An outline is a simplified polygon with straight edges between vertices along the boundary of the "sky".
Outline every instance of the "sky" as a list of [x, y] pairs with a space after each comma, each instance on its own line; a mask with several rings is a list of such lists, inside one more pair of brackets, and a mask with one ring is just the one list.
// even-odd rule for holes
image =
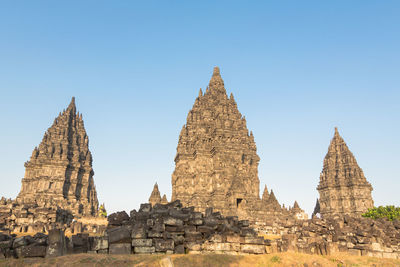
[[336, 125], [374, 189], [372, 194], [376, 205], [400, 205], [399, 191], [400, 185], [400, 74], [400, 1], [394, 1], [170, 1], [39, 1], [0, 1], [0, 196], [15, 198], [19, 192], [26, 162], [59, 112], [66, 108], [72, 96], [76, 97], [77, 110], [82, 113], [93, 156], [94, 176], [99, 202], [105, 203], [108, 212], [136, 209], [148, 200], [154, 184], [158, 182], [161, 193], [171, 197], [171, 179], [179, 133], [199, 91], [207, 86], [214, 66], [219, 66], [228, 94], [233, 93], [239, 109], [246, 118], [249, 130], [253, 131], [260, 159], [259, 172], [261, 194], [265, 184], [273, 190], [279, 202], [289, 206], [296, 200], [311, 215], [318, 194], [317, 187], [324, 157]]

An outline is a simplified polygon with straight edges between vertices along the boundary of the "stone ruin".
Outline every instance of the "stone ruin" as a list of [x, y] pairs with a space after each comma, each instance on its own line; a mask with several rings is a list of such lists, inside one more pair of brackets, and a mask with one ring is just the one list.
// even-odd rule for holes
[[350, 215], [359, 216], [364, 213], [370, 208], [374, 208], [374, 203], [371, 194], [372, 188], [371, 184], [367, 181], [362, 170], [358, 165], [356, 160], [343, 139], [339, 134], [337, 128], [335, 128], [335, 133], [331, 142], [324, 160], [323, 169], [320, 178], [320, 182], [317, 188], [319, 192], [320, 197], [317, 203], [314, 213], [320, 213], [322, 217], [328, 217]]
[[149, 204], [142, 204], [139, 211], [134, 210], [130, 212], [130, 217], [125, 211], [112, 214], [108, 217], [109, 224], [103, 236], [91, 236], [82, 233], [74, 235], [69, 238], [64, 236], [64, 232], [58, 229], [50, 230], [48, 236], [41, 234], [17, 238], [13, 236], [0, 234], [0, 258], [47, 257], [57, 256], [80, 253], [121, 254], [182, 254], [187, 253], [191, 254], [208, 253], [243, 254], [266, 254], [266, 242], [263, 237], [258, 237], [256, 232], [250, 227], [248, 221], [239, 221], [237, 217], [224, 217], [218, 212], [213, 212], [212, 208], [208, 208], [205, 214], [194, 211], [194, 207], [184, 208], [179, 200], [166, 204], [157, 204], [153, 206]]
[[172, 201], [179, 199], [186, 206], [194, 206], [196, 210], [204, 212], [208, 207], [212, 207], [226, 216], [237, 216], [241, 219], [249, 220], [252, 225], [259, 227], [266, 224], [271, 224], [277, 220], [284, 220], [290, 217], [307, 218], [307, 216], [297, 203], [295, 208], [290, 210], [281, 206], [272, 191], [270, 192], [265, 188], [262, 199], [260, 199], [259, 191], [258, 164], [260, 159], [257, 153], [253, 133], [248, 131], [245, 118], [239, 111], [232, 93], [228, 98], [219, 68], [215, 66], [213, 74], [205, 93], [200, 89], [199, 95], [188, 115], [187, 120], [180, 133], [175, 160], [175, 169], [172, 175]]
[[[98, 203], [96, 190], [93, 178], [92, 157], [89, 147], [89, 141], [81, 114], [77, 113], [74, 98], [72, 98], [71, 103], [54, 121], [53, 125], [46, 131], [40, 145], [33, 150], [30, 160], [25, 163], [25, 174], [20, 192], [15, 200], [7, 200], [3, 198], [0, 201], [0, 228], [4, 228], [12, 232], [47, 232], [52, 226], [63, 227], [69, 227], [71, 232], [92, 231], [99, 231], [99, 225], [106, 224], [98, 220]], [[86, 226], [78, 221], [82, 219], [86, 221]], [[93, 224], [89, 223], [92, 219]]]
[[281, 237], [273, 239], [266, 238], [259, 236], [246, 220], [240, 220], [235, 216], [224, 217], [218, 212], [213, 212], [212, 208], [207, 208], [205, 213], [198, 212], [192, 207], [183, 207], [180, 201], [174, 201], [167, 204], [142, 204], [139, 211], [133, 210], [129, 215], [124, 211], [111, 214], [108, 218], [109, 223], [104, 235], [91, 236], [87, 233], [81, 233], [66, 237], [61, 229], [50, 229], [48, 235], [40, 233], [30, 236], [17, 237], [13, 235], [5, 235], [0, 233], [0, 258], [52, 257], [80, 253], [109, 254], [202, 254], [206, 253], [240, 255], [249, 254], [264, 254], [291, 251], [310, 254], [327, 255], [337, 252], [344, 252], [359, 256], [367, 255], [382, 258], [400, 258], [400, 221], [391, 222], [383, 219], [375, 220], [361, 217], [357, 218], [345, 215], [339, 219], [320, 219], [315, 217], [308, 220], [297, 220], [293, 218], [284, 222], [281, 226]]

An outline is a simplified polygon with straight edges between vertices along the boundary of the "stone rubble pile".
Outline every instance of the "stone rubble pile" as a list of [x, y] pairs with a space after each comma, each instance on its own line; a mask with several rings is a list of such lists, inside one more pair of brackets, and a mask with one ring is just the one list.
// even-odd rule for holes
[[16, 235], [0, 235], [0, 257], [14, 257], [18, 258], [25, 257], [48, 257], [79, 253], [120, 254], [182, 254], [187, 253], [191, 254], [210, 253], [241, 254], [264, 254], [271, 249], [271, 242], [266, 240], [262, 237], [258, 237], [256, 232], [250, 227], [248, 221], [240, 221], [235, 217], [224, 217], [218, 212], [213, 212], [211, 208], [207, 209], [205, 214], [199, 212], [195, 212], [193, 207], [189, 208], [183, 208], [179, 200], [166, 204], [157, 204], [153, 207], [149, 204], [142, 204], [139, 211], [131, 211], [130, 216], [125, 212], [112, 213], [108, 218], [109, 224], [104, 236], [90, 236], [86, 233], [79, 233], [68, 238], [64, 236], [64, 231], [59, 229], [49, 230], [49, 235], [39, 234], [33, 236], [16, 237]]
[[374, 220], [369, 218], [347, 216], [328, 219], [323, 219], [315, 218], [305, 221], [298, 221], [285, 225], [284, 233], [280, 242], [280, 247], [281, 251], [294, 251], [304, 253], [326, 255], [336, 252], [345, 252], [353, 255], [362, 256], [370, 256], [382, 258], [400, 258], [400, 222], [396, 220], [390, 221], [383, 219]]
[[129, 215], [124, 211], [111, 214], [108, 218], [109, 224], [103, 236], [90, 236], [86, 233], [79, 233], [66, 238], [62, 229], [50, 229], [48, 235], [38, 233], [33, 236], [18, 237], [14, 235], [0, 234], [0, 258], [49, 257], [81, 253], [116, 254], [195, 254], [208, 253], [237, 255], [244, 254], [261, 254], [291, 251], [309, 254], [328, 255], [337, 251], [359, 256], [371, 256], [383, 258], [400, 258], [400, 222], [347, 216], [325, 219], [314, 218], [309, 220], [289, 220], [279, 227], [281, 237], [273, 240], [258, 236], [255, 230], [249, 226], [249, 221], [241, 221], [234, 217], [225, 217], [209, 208], [205, 213], [196, 212], [193, 207], [183, 208], [179, 200], [166, 204], [157, 204], [153, 207], [149, 204], [142, 204], [139, 211], [133, 210]]
[[194, 211], [194, 207], [184, 208], [178, 199], [168, 204], [157, 204], [153, 207], [149, 204], [142, 204], [139, 211], [132, 210], [129, 217], [125, 212], [120, 212], [112, 214], [108, 217], [109, 223], [107, 231], [110, 253], [159, 253], [176, 254], [189, 253], [193, 254], [207, 252], [237, 254], [266, 254], [264, 238], [258, 237], [254, 229], [250, 228], [248, 221], [239, 221], [237, 217], [233, 216], [229, 217], [223, 217], [219, 212], [215, 212], [210, 208], [206, 210], [205, 214]]

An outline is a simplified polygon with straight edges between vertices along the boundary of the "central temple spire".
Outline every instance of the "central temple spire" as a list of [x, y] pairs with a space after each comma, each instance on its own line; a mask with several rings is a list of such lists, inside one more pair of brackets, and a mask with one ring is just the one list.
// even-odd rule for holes
[[233, 97], [228, 99], [219, 68], [215, 67], [206, 93], [202, 97], [200, 93], [188, 115], [180, 135], [175, 160], [175, 170], [172, 176], [172, 201], [178, 199], [186, 206], [194, 206], [203, 212], [207, 207], [212, 207], [229, 214], [245, 204], [259, 199], [259, 189], [258, 166], [259, 158], [253, 136], [250, 136], [246, 125], [246, 121], [238, 109]]

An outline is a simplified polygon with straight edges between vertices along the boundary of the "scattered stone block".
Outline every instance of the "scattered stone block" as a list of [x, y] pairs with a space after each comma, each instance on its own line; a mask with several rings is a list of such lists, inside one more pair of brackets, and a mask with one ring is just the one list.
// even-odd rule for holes
[[165, 225], [174, 226], [183, 226], [183, 221], [180, 219], [172, 217], [168, 217], [164, 219], [164, 223]]
[[126, 243], [131, 242], [131, 234], [129, 230], [125, 227], [122, 226], [122, 227], [113, 228], [108, 230], [108, 241], [110, 244], [119, 243]]
[[132, 249], [131, 244], [132, 243], [118, 243], [114, 244], [110, 244], [109, 247], [109, 254], [131, 254]]
[[248, 244], [241, 244], [240, 251], [244, 253], [255, 254], [264, 254], [265, 252], [265, 247], [264, 245]]
[[46, 257], [54, 257], [61, 256], [65, 255], [67, 251], [66, 246], [66, 242], [65, 238], [64, 233], [62, 230], [58, 229], [51, 229], [53, 230], [49, 230], [48, 240], [49, 244], [46, 253]]
[[104, 250], [108, 249], [109, 243], [108, 244], [108, 239], [105, 237], [94, 237], [92, 240], [90, 248], [90, 250], [96, 251], [100, 250]]
[[155, 252], [155, 247], [134, 247], [134, 253], [139, 254], [150, 254]]
[[175, 245], [174, 254], [185, 254], [185, 249], [183, 244], [181, 244], [176, 246]]
[[45, 257], [46, 255], [46, 251], [47, 247], [46, 246], [42, 246], [30, 245], [29, 246], [25, 246], [21, 248], [21, 256], [22, 258], [33, 257]]
[[138, 246], [136, 247], [151, 247], [153, 243], [153, 239], [133, 239], [132, 242], [132, 246], [134, 247]]
[[174, 241], [171, 239], [167, 240], [159, 239], [154, 239], [155, 249], [158, 252], [164, 252], [168, 250], [174, 250]]

